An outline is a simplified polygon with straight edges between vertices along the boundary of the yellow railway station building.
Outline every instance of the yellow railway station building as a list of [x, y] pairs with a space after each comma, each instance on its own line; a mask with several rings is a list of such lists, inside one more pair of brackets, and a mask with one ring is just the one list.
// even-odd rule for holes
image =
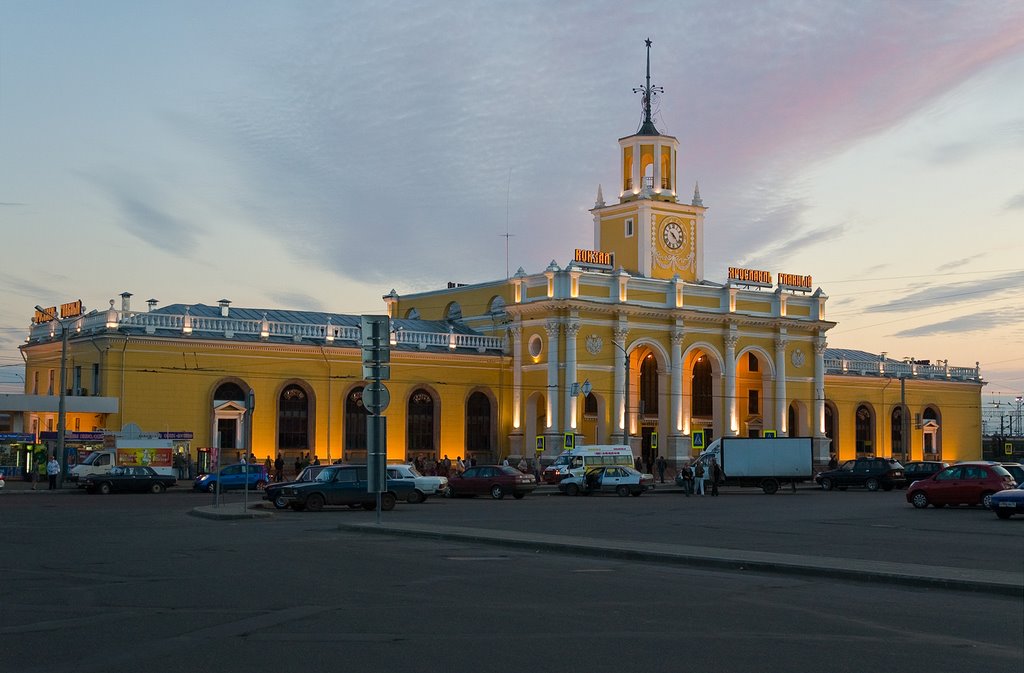
[[[520, 270], [508, 278], [417, 293], [384, 295], [381, 313], [391, 318], [387, 452], [390, 461], [463, 456], [488, 463], [511, 455], [553, 459], [566, 444], [630, 443], [635, 455], [648, 459], [661, 454], [675, 464], [695, 452], [693, 437], [701, 430], [705, 442], [721, 436], [802, 436], [815, 438], [815, 460], [823, 465], [834, 451], [840, 460], [869, 455], [953, 461], [982, 458], [980, 366], [959, 367], [943, 362], [905, 361], [828, 345], [828, 295], [803, 272], [732, 268], [722, 278], [706, 278], [703, 259], [707, 210], [696, 187], [688, 201], [679, 197], [679, 140], [659, 132], [651, 118], [649, 77], [643, 122], [635, 134], [618, 139], [618, 196], [606, 204], [600, 187], [593, 209], [593, 238], [536, 273]], [[68, 432], [115, 431], [129, 426], [188, 438], [188, 451], [216, 448], [232, 458], [252, 451], [259, 459], [310, 454], [326, 461], [366, 459], [367, 427], [358, 315], [265, 308], [235, 308], [230, 301], [133, 307], [128, 292], [107, 308], [62, 321], [69, 331], [66, 362]], [[38, 314], [21, 349], [26, 361], [26, 396], [55, 396], [62, 348], [61, 325]], [[23, 431], [37, 434], [57, 427], [51, 404], [45, 411], [23, 411]], [[112, 401], [98, 411], [76, 412], [75, 397], [98, 397]]]

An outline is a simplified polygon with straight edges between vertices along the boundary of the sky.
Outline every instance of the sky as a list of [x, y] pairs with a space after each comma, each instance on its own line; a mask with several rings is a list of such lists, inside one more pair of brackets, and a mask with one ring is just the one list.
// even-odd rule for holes
[[724, 283], [729, 265], [810, 275], [828, 295], [829, 345], [982, 368], [985, 404], [1024, 392], [1024, 12], [1018, 0], [952, 0], [575, 2], [149, 0], [1, 1], [0, 15], [0, 389], [22, 390], [23, 363], [17, 348], [27, 334], [34, 307], [81, 299], [88, 309], [103, 309], [123, 291], [133, 292], [136, 309], [152, 296], [162, 304], [232, 301], [235, 306], [381, 314], [386, 292], [404, 294], [503, 277], [506, 267], [539, 273], [553, 260], [564, 267], [576, 247], [593, 248], [592, 207], [600, 184], [613, 200], [619, 172], [617, 139], [638, 130], [646, 38], [651, 38], [652, 83], [664, 87], [656, 117], [658, 129], [679, 139], [680, 194], [687, 200], [697, 180], [705, 206], [705, 278]]

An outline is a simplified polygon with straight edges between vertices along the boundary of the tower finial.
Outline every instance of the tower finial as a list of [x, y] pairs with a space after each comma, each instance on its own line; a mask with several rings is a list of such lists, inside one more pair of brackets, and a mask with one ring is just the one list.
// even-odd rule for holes
[[694, 193], [691, 205], [695, 206], [699, 206], [703, 207], [703, 205], [699, 190], [699, 182], [695, 182], [695, 186]]
[[597, 192], [597, 197], [595, 203], [595, 208], [603, 207], [606, 205], [603, 198], [602, 188], [600, 184], [599, 184]]
[[647, 54], [646, 55], [646, 78], [644, 87], [637, 87], [633, 89], [633, 93], [641, 93], [644, 116], [638, 135], [661, 135], [653, 124], [652, 115], [652, 100], [655, 95], [665, 92], [662, 86], [652, 86], [650, 82], [650, 53], [652, 42], [648, 37], [645, 41]]

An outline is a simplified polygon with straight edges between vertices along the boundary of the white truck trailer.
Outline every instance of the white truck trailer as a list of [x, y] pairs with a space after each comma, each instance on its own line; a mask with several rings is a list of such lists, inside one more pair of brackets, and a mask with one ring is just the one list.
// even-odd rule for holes
[[813, 439], [808, 437], [753, 438], [725, 437], [713, 440], [697, 459], [705, 465], [705, 479], [711, 479], [710, 463], [714, 457], [725, 472], [725, 484], [762, 488], [765, 494], [775, 494], [782, 483], [789, 483], [794, 491], [797, 483], [813, 479]]

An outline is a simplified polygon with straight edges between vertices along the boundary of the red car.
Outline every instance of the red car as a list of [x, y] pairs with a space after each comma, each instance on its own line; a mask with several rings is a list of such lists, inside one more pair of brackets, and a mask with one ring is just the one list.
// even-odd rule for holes
[[510, 466], [476, 466], [465, 470], [462, 474], [449, 477], [448, 484], [444, 494], [448, 497], [481, 495], [488, 494], [494, 499], [501, 499], [508, 493], [512, 494], [515, 499], [521, 499], [536, 488], [536, 480], [533, 475], [525, 474]]
[[1011, 474], [996, 462], [964, 462], [945, 468], [931, 477], [916, 481], [907, 489], [906, 500], [917, 508], [926, 508], [929, 504], [939, 508], [948, 505], [962, 504], [991, 506], [991, 498], [994, 493], [1014, 487], [1015, 482]]

